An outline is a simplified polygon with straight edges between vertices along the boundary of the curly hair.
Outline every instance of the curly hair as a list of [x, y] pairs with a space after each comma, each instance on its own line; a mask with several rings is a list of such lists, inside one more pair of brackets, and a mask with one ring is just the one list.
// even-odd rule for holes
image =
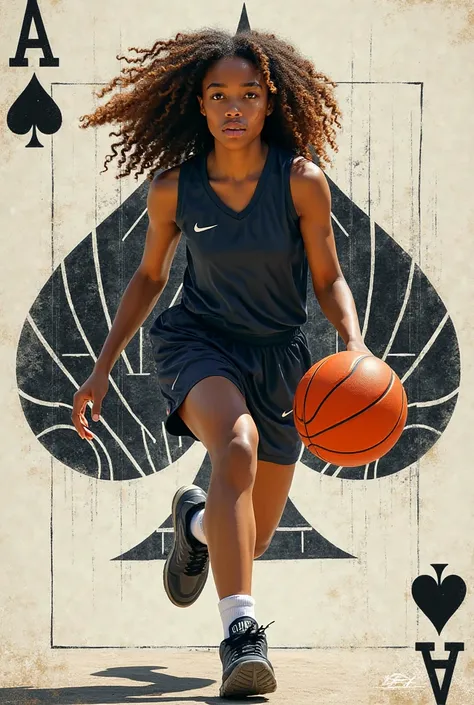
[[202, 81], [209, 67], [221, 58], [235, 56], [251, 61], [262, 74], [274, 102], [273, 112], [266, 119], [261, 136], [263, 140], [277, 144], [309, 159], [316, 155], [321, 166], [332, 163], [327, 153], [327, 145], [337, 152], [336, 127], [340, 127], [341, 112], [334, 95], [336, 84], [323, 73], [316, 71], [313, 64], [282, 39], [270, 33], [251, 30], [233, 35], [219, 29], [205, 28], [191, 33], [178, 33], [173, 40], [155, 42], [151, 49], [128, 48], [136, 57], [116, 56], [130, 65], [95, 94], [99, 99], [117, 87], [119, 91], [91, 114], [80, 117], [81, 128], [106, 124], [119, 124], [119, 130], [108, 134], [121, 139], [111, 145], [112, 153], [106, 156], [104, 166], [107, 172], [109, 162], [118, 156], [118, 166], [125, 168], [116, 178], [127, 176], [136, 169], [136, 178], [147, 170], [149, 180], [157, 169], [165, 169], [178, 165], [191, 156], [211, 150], [214, 140], [200, 111], [197, 96], [202, 94]]

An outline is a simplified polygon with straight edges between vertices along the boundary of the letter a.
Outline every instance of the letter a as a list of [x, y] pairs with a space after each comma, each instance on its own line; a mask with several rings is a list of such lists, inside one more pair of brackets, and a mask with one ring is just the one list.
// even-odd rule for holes
[[[28, 59], [24, 56], [28, 48], [39, 48], [43, 50], [43, 58], [40, 58], [39, 67], [55, 67], [59, 66], [59, 58], [53, 57], [52, 51], [38, 5], [36, 0], [27, 0], [27, 4], [15, 57], [9, 59], [9, 67], [25, 67], [29, 66]], [[38, 38], [30, 38], [31, 25], [34, 21]]]
[[[437, 705], [446, 705], [446, 703], [455, 667], [458, 654], [460, 651], [464, 651], [464, 644], [455, 642], [445, 643], [445, 650], [449, 652], [449, 659], [432, 659], [430, 652], [435, 651], [435, 644], [431, 642], [429, 643], [422, 643], [416, 642], [415, 647], [416, 651], [421, 651], [425, 665], [431, 684], [433, 692]], [[437, 669], [444, 670], [444, 675], [442, 684], [440, 685], [436, 672]]]

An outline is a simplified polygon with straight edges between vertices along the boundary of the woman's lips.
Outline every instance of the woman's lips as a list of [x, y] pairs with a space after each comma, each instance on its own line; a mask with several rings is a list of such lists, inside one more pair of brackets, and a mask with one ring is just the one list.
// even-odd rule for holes
[[238, 137], [245, 133], [245, 127], [241, 126], [227, 126], [225, 127], [224, 127], [223, 131], [227, 136], [232, 137]]

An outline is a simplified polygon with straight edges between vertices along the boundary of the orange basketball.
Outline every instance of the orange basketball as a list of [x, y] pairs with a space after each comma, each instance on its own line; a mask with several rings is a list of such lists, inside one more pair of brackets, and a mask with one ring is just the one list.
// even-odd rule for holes
[[405, 391], [399, 378], [391, 368], [381, 359], [365, 353], [344, 351], [326, 357], [311, 367], [301, 380], [297, 388], [294, 400], [294, 421], [299, 434], [308, 450], [325, 462], [345, 467], [355, 467], [372, 462], [382, 457], [396, 444], [405, 426], [407, 415], [407, 400]]

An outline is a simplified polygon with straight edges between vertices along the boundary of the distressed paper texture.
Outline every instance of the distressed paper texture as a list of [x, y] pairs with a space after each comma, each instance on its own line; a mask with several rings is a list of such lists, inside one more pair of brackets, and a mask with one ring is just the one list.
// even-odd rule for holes
[[[465, 652], [459, 655], [448, 704], [465, 703], [472, 697], [473, 480], [470, 465], [474, 414], [469, 391], [473, 383], [472, 266], [474, 221], [471, 117], [473, 110], [472, 14], [466, 2], [324, 1], [309, 7], [302, 0], [263, 2], [246, 2], [251, 27], [282, 34], [339, 83], [338, 94], [344, 113], [340, 149], [327, 173], [340, 190], [411, 257], [435, 289], [453, 323], [461, 355], [461, 386], [452, 418], [437, 442], [420, 460], [400, 471], [381, 479], [351, 480], [319, 472], [300, 462], [290, 497], [305, 524], [355, 559], [297, 558], [256, 562], [254, 586], [259, 622], [276, 620], [269, 631], [270, 647], [309, 647], [301, 672], [318, 670], [327, 703], [346, 691], [357, 661], [363, 672], [352, 695], [356, 703], [434, 702], [414, 641], [465, 642]], [[177, 610], [168, 602], [162, 587], [162, 560], [112, 560], [137, 545], [166, 522], [174, 489], [194, 479], [206, 452], [197, 443], [184, 450], [175, 463], [139, 479], [110, 482], [89, 477], [56, 460], [32, 431], [22, 406], [17, 383], [17, 357], [21, 333], [36, 297], [67, 256], [138, 189], [143, 180], [115, 180], [113, 171], [99, 175], [109, 144], [108, 129], [80, 131], [76, 119], [94, 107], [93, 90], [121, 70], [115, 57], [131, 46], [150, 46], [156, 39], [205, 25], [216, 25], [235, 31], [242, 7], [229, 2], [179, 2], [164, 6], [144, 0], [132, 4], [41, 2], [40, 8], [58, 68], [39, 67], [40, 51], [28, 49], [29, 67], [8, 67], [8, 58], [15, 55], [25, 4], [16, 0], [2, 9], [2, 150], [2, 227], [0, 266], [0, 381], [4, 398], [1, 516], [2, 523], [1, 622], [5, 685], [47, 685], [49, 672], [70, 673], [84, 647], [151, 647], [216, 646], [222, 636], [212, 580], [192, 610]], [[55, 136], [39, 135], [44, 149], [24, 149], [30, 137], [14, 135], [6, 126], [6, 114], [34, 73], [60, 106], [64, 124]], [[412, 580], [419, 574], [433, 574], [430, 563], [448, 563], [447, 573], [461, 575], [469, 587], [466, 599], [439, 637], [430, 622], [418, 611], [410, 593]], [[380, 687], [387, 675], [399, 671], [418, 675], [424, 689], [400, 691]], [[295, 684], [287, 673], [273, 702], [285, 702]], [[131, 366], [139, 370], [140, 342], [138, 336], [130, 345]], [[331, 665], [322, 676], [319, 660], [321, 654]], [[161, 419], [157, 419], [153, 434], [161, 434]], [[414, 349], [394, 349], [395, 353], [414, 354]], [[82, 352], [74, 346], [62, 353]]]

